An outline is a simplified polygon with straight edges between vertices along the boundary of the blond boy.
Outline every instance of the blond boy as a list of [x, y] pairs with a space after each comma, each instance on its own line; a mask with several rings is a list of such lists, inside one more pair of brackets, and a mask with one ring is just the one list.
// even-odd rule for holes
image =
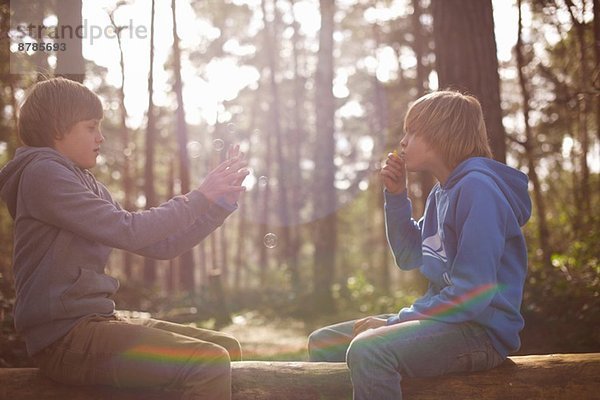
[[[381, 172], [384, 185], [386, 230], [388, 241], [397, 265], [403, 270], [418, 269], [429, 281], [428, 291], [412, 305], [393, 315], [368, 317], [323, 328], [312, 333], [309, 339], [309, 352], [312, 361], [346, 361], [351, 371], [355, 400], [379, 399], [401, 399], [401, 377], [427, 377], [456, 372], [483, 370], [495, 367], [520, 346], [519, 333], [524, 324], [520, 309], [527, 264], [527, 251], [521, 228], [530, 216], [531, 208], [526, 175], [512, 168], [492, 160], [480, 104], [474, 97], [451, 91], [437, 91], [419, 98], [408, 110], [404, 123], [405, 137], [401, 140], [399, 155], [390, 153]], [[406, 171], [429, 171], [439, 180], [428, 197], [423, 218], [417, 222], [411, 218], [411, 203], [407, 196]]]

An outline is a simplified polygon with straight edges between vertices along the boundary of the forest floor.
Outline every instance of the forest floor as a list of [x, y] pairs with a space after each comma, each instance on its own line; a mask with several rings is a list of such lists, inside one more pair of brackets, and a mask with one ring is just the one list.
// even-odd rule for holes
[[233, 316], [232, 323], [220, 330], [232, 335], [240, 341], [242, 347], [244, 360], [304, 361], [308, 360], [307, 345], [307, 338], [309, 333], [304, 322], [294, 319], [283, 319], [273, 320], [254, 312], [249, 312]]

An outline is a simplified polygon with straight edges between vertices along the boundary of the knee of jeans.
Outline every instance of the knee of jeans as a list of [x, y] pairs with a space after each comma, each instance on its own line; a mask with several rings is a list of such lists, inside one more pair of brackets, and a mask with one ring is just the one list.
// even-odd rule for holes
[[323, 345], [324, 337], [323, 339], [324, 334], [323, 329], [319, 329], [315, 331], [314, 331], [309, 335], [308, 340], [308, 348], [309, 354], [314, 354], [315, 351], [318, 351], [322, 349]]
[[361, 336], [358, 336], [351, 342], [346, 353], [346, 361], [349, 368], [352, 369], [359, 365], [364, 364], [367, 360], [371, 360], [373, 358], [374, 350], [372, 345], [369, 340]]
[[193, 369], [204, 370], [209, 369], [215, 374], [220, 374], [220, 371], [229, 371], [230, 369], [231, 361], [228, 350], [222, 346], [215, 344], [203, 344], [196, 347], [190, 360], [190, 364], [192, 364], [196, 367]]
[[236, 338], [232, 336], [227, 335], [222, 338], [220, 345], [224, 347], [228, 353], [231, 361], [241, 361], [242, 357], [242, 352], [241, 345]]

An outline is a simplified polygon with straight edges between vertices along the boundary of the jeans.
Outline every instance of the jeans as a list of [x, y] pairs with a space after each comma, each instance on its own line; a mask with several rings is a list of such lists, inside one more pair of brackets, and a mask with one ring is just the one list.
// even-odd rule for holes
[[309, 338], [310, 361], [333, 362], [346, 361], [350, 370], [353, 387], [353, 399], [358, 400], [402, 400], [401, 381], [402, 377], [431, 377], [452, 373], [487, 370], [498, 366], [504, 359], [493, 347], [485, 329], [477, 324], [471, 322], [452, 324], [429, 320], [407, 322], [365, 331], [355, 337], [351, 334], [355, 320], [322, 328], [312, 333]]
[[140, 319], [117, 317], [90, 316], [81, 320], [67, 335], [33, 357], [43, 374], [59, 382], [76, 385], [106, 385], [124, 388], [151, 388], [176, 390], [183, 393], [181, 399], [227, 400], [231, 398], [231, 377], [230, 360], [241, 360], [241, 349], [238, 341], [227, 334], [153, 319]]

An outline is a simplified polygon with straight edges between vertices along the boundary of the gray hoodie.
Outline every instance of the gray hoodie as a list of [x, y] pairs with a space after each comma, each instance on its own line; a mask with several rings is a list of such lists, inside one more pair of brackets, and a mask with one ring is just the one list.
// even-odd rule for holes
[[20, 147], [15, 156], [0, 172], [0, 196], [6, 203], [15, 222], [13, 266], [15, 275], [16, 299], [14, 314], [16, 329], [25, 339], [29, 354], [33, 355], [65, 335], [81, 318], [91, 315], [112, 315], [116, 309], [112, 298], [119, 285], [116, 279], [105, 274], [105, 267], [112, 248], [118, 248], [156, 259], [170, 259], [190, 249], [222, 224], [224, 220], [236, 207], [225, 208], [209, 201], [201, 192], [194, 190], [184, 196], [178, 196], [159, 206], [142, 212], [128, 212], [113, 200], [107, 188], [96, 180], [90, 172], [79, 168], [59, 152], [50, 148]]

